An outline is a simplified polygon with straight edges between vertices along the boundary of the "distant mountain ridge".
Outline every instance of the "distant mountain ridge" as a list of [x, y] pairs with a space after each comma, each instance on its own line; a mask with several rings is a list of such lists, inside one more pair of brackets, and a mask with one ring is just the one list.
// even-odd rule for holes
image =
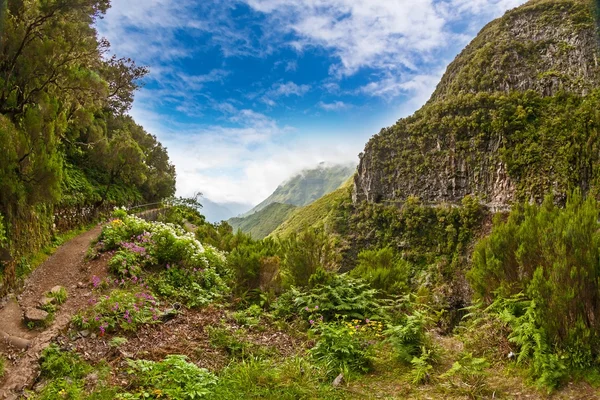
[[301, 207], [309, 204], [327, 194], [335, 190], [356, 172], [356, 164], [344, 164], [330, 165], [322, 162], [316, 169], [304, 170], [279, 186], [269, 197], [252, 209], [239, 217], [246, 217], [255, 213], [274, 203], [288, 204]]
[[252, 207], [250, 204], [234, 203], [218, 203], [206, 198], [201, 198], [200, 202], [203, 208], [199, 211], [206, 217], [206, 220], [212, 223], [223, 221], [240, 214], [246, 211]]

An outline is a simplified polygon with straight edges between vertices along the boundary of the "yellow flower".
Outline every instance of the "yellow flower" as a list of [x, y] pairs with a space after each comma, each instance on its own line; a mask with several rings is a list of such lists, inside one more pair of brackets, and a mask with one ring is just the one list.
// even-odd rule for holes
[[154, 395], [158, 397], [162, 397], [162, 393], [163, 394], [161, 390], [159, 389], [155, 389], [153, 392]]

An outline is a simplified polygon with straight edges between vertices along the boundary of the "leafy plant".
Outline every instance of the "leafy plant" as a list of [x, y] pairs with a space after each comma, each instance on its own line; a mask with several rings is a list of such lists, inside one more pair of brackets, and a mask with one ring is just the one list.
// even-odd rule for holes
[[[430, 338], [426, 329], [429, 320], [426, 314], [421, 311], [414, 311], [412, 315], [406, 315], [402, 324], [389, 327], [384, 333], [387, 337], [387, 341], [392, 345], [395, 354], [398, 359], [404, 363], [408, 364], [412, 362], [413, 358], [420, 357], [428, 350], [432, 349], [432, 343]], [[429, 353], [428, 359], [432, 359], [432, 354]]]
[[487, 381], [489, 364], [485, 358], [476, 358], [470, 353], [463, 353], [458, 361], [454, 362], [453, 366], [445, 373], [440, 378], [447, 378], [454, 393], [459, 393], [467, 395], [474, 399], [482, 398], [487, 393]]
[[432, 363], [435, 363], [437, 360], [437, 355], [433, 354], [433, 350], [423, 347], [420, 352], [420, 356], [415, 356], [410, 362], [412, 368], [410, 374], [410, 379], [413, 384], [418, 385], [425, 383], [430, 380], [430, 373], [433, 369]]
[[327, 368], [328, 376], [334, 377], [341, 372], [346, 374], [351, 373], [361, 373], [368, 372], [371, 368], [374, 355], [372, 346], [367, 337], [357, 328], [351, 325], [340, 323], [319, 323], [314, 326], [313, 330], [319, 334], [316, 345], [309, 350], [313, 357]]
[[153, 296], [142, 291], [133, 291], [116, 289], [112, 291], [109, 295], [100, 297], [100, 299], [95, 302], [94, 306], [76, 315], [73, 319], [74, 324], [81, 329], [89, 329], [98, 330], [100, 335], [120, 329], [127, 331], [135, 331], [140, 324], [151, 324], [160, 322], [160, 315], [159, 304]]
[[217, 378], [212, 373], [189, 362], [185, 356], [179, 355], [169, 355], [162, 361], [158, 362], [143, 360], [128, 360], [129, 368], [128, 372], [132, 378], [133, 392], [118, 396], [122, 399], [159, 399], [166, 398], [176, 400], [192, 400], [204, 398], [208, 398], [217, 382]]
[[382, 309], [382, 303], [377, 297], [378, 292], [360, 279], [351, 278], [347, 273], [333, 276], [327, 284], [319, 284], [305, 292], [301, 292], [295, 288], [291, 290], [291, 296], [294, 300], [297, 315], [305, 320], [316, 319], [322, 316], [325, 322], [345, 318], [363, 320], [370, 318], [375, 320]]
[[378, 250], [364, 250], [359, 253], [357, 267], [350, 272], [351, 276], [362, 278], [374, 288], [378, 289], [390, 294], [401, 294], [405, 292], [409, 289], [409, 280], [411, 272], [411, 265], [407, 261], [403, 260], [390, 247], [386, 247]]
[[66, 300], [68, 296], [68, 292], [67, 291], [64, 287], [60, 287], [57, 291], [52, 291], [47, 294], [47, 296], [55, 299], [55, 300], [58, 305], [62, 305]]

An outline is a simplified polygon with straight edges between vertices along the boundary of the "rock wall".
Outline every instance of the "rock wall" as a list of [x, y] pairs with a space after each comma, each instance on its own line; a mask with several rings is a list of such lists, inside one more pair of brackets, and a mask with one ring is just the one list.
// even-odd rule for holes
[[[591, 1], [575, 0], [536, 0], [510, 11], [503, 17], [488, 24], [448, 68], [428, 103], [413, 115], [382, 131], [370, 140], [361, 156], [353, 194], [354, 201], [402, 203], [410, 195], [432, 203], [444, 202], [457, 203], [466, 195], [476, 195], [493, 210], [507, 209], [515, 199], [536, 201], [549, 192], [562, 196], [575, 185], [593, 187], [594, 167], [579, 167], [592, 163], [596, 156], [580, 159], [572, 148], [585, 145], [586, 137], [579, 137], [571, 144], [567, 138], [558, 143], [552, 137], [554, 115], [560, 112], [560, 124], [570, 125], [569, 116], [577, 107], [596, 100], [595, 92], [600, 85], [599, 39], [594, 7]], [[571, 129], [592, 133], [588, 122], [578, 121]], [[569, 163], [578, 162], [577, 171], [569, 172]], [[543, 131], [536, 143], [531, 140], [539, 129]], [[549, 151], [552, 155], [545, 161], [541, 154]], [[519, 148], [524, 141], [528, 148]], [[562, 166], [555, 169], [553, 162]], [[524, 159], [518, 159], [521, 150]]]

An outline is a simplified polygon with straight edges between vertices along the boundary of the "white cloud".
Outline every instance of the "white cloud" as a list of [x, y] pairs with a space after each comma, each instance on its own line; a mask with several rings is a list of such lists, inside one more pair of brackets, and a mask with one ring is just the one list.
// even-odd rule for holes
[[320, 102], [316, 105], [326, 111], [334, 111], [346, 109], [350, 107], [350, 105], [341, 101], [335, 101], [331, 103], [321, 102]]
[[270, 89], [262, 96], [261, 100], [266, 104], [271, 107], [275, 106], [277, 104], [275, 100], [281, 97], [285, 97], [296, 96], [301, 97], [305, 95], [311, 89], [310, 85], [304, 85], [306, 84], [299, 85], [295, 83], [290, 81], [290, 82], [274, 84], [271, 89]]

